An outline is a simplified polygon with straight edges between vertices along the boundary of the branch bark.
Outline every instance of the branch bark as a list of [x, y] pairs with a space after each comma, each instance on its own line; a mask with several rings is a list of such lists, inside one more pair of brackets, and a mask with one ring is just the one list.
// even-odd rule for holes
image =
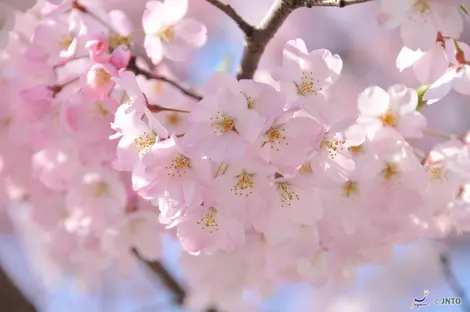
[[292, 12], [298, 8], [304, 7], [325, 6], [344, 7], [349, 5], [362, 3], [371, 1], [373, 0], [276, 0], [270, 10], [261, 23], [261, 24], [254, 28], [251, 36], [245, 36], [245, 46], [242, 59], [237, 76], [238, 79], [249, 79], [253, 78], [254, 74], [258, 67], [259, 62], [264, 52], [267, 45], [277, 32]]
[[168, 78], [160, 75], [156, 75], [148, 71], [142, 69], [137, 66], [135, 57], [131, 57], [127, 70], [134, 72], [137, 75], [141, 75], [149, 79], [159, 80], [167, 83], [171, 85], [176, 88], [184, 94], [198, 101], [202, 99], [202, 96], [195, 92], [196, 91], [191, 90]]
[[[182, 285], [178, 282], [164, 266], [161, 262], [157, 261], [148, 261], [144, 259], [134, 250], [134, 254], [144, 263], [145, 263], [150, 270], [157, 276], [160, 278], [170, 292], [175, 296], [175, 300], [178, 305], [182, 306], [186, 297], [186, 291]], [[218, 312], [215, 308], [208, 308], [205, 312]]]
[[231, 5], [222, 3], [221, 1], [217, 0], [205, 0], [208, 2], [213, 5], [219, 9], [232, 19], [239, 27], [243, 32], [244, 32], [245, 36], [249, 37], [251, 36], [254, 29], [254, 27], [245, 21]]
[[461, 298], [461, 305], [462, 311], [466, 312], [470, 312], [470, 304], [469, 299], [464, 288], [460, 284], [453, 273], [449, 259], [448, 253], [442, 253], [439, 260], [441, 265], [443, 274], [449, 286], [453, 292], [456, 296]]
[[21, 292], [16, 286], [3, 269], [0, 266], [0, 301], [5, 311], [24, 312], [37, 312], [36, 308], [29, 301]]

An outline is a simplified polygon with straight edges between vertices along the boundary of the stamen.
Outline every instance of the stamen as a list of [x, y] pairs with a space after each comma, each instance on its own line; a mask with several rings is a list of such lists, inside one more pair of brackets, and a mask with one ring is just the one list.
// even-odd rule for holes
[[319, 80], [314, 80], [313, 77], [313, 72], [303, 72], [302, 74], [300, 83], [296, 82], [294, 82], [295, 85], [297, 90], [297, 94], [300, 96], [306, 96], [310, 94], [316, 95], [318, 91], [322, 91], [322, 88], [315, 89], [315, 83], [319, 83]]
[[155, 133], [151, 132], [152, 133], [144, 132], [143, 134], [135, 139], [133, 144], [132, 147], [136, 149], [141, 156], [145, 155], [156, 142], [156, 137]]
[[201, 228], [203, 231], [207, 230], [212, 234], [214, 230], [217, 232], [219, 231], [219, 227], [216, 219], [217, 211], [214, 207], [212, 207], [208, 209], [208, 210], [200, 220], [196, 222], [197, 224], [201, 226]]
[[292, 183], [286, 182], [277, 182], [276, 184], [276, 188], [279, 193], [279, 194], [281, 201], [281, 207], [285, 207], [286, 202], [289, 207], [292, 206], [292, 201], [296, 200], [300, 200], [300, 196], [294, 191], [290, 188], [291, 184]]
[[190, 159], [185, 156], [180, 154], [180, 155], [175, 158], [170, 164], [170, 165], [164, 168], [168, 171], [167, 175], [169, 176], [176, 177], [181, 177], [186, 173], [189, 168], [191, 168], [191, 164]]
[[236, 181], [236, 183], [233, 188], [229, 190], [234, 193], [234, 195], [242, 196], [246, 196], [246, 197], [250, 196], [253, 192], [254, 186], [255, 185], [253, 177], [254, 177], [254, 174], [247, 173], [244, 169], [241, 174], [236, 176], [235, 175]]
[[345, 140], [339, 140], [335, 138], [330, 136], [326, 133], [320, 146], [328, 152], [330, 158], [333, 159], [337, 156], [337, 152], [343, 150], [344, 150]]
[[[215, 120], [216, 121], [212, 124], [214, 128], [214, 134], [221, 134], [226, 133], [230, 131], [235, 130], [234, 125], [234, 120], [229, 116], [224, 113], [218, 111]], [[210, 120], [214, 120], [211, 116]]]

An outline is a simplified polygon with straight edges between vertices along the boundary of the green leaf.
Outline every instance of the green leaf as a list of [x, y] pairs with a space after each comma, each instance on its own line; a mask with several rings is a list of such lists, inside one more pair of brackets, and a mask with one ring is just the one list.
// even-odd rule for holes
[[430, 86], [431, 85], [425, 85], [420, 87], [416, 90], [418, 97], [418, 104], [416, 110], [419, 111], [423, 109], [426, 104], [427, 106], [427, 101], [423, 100], [424, 94], [429, 90]]

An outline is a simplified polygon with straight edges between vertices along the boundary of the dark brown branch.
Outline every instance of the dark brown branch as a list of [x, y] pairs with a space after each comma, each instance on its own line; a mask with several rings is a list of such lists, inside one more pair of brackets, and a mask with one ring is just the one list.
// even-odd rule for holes
[[0, 270], [0, 300], [2, 307], [5, 311], [24, 312], [37, 312], [37, 310], [21, 292], [15, 285], [6, 273], [1, 267]]
[[304, 6], [309, 7], [320, 6], [339, 7], [341, 8], [350, 5], [374, 1], [372, 0], [307, 0], [303, 1], [305, 2]]
[[160, 262], [156, 261], [151, 262], [140, 259], [145, 262], [150, 269], [162, 280], [165, 285], [171, 292], [175, 297], [176, 302], [178, 305], [182, 305], [184, 301], [186, 295], [185, 291], [179, 283], [165, 268]]
[[197, 100], [201, 100], [202, 96], [191, 90], [184, 87], [178, 83], [166, 77], [160, 75], [156, 75], [148, 71], [142, 69], [137, 66], [135, 57], [132, 57], [127, 68], [127, 70], [134, 72], [137, 75], [141, 75], [147, 78], [147, 79], [151, 79], [163, 81], [171, 85], [176, 88], [184, 94], [192, 98]]
[[[179, 306], [183, 304], [186, 296], [186, 291], [182, 285], [169, 273], [162, 263], [158, 261], [148, 261], [144, 259], [134, 250], [134, 254], [144, 263], [146, 264], [149, 269], [155, 273], [162, 281], [171, 293], [176, 296], [176, 302]], [[210, 308], [205, 311], [208, 312], [217, 312], [217, 310], [213, 308]]]
[[349, 5], [363, 3], [371, 0], [299, 0], [276, 0], [270, 10], [261, 23], [253, 30], [252, 35], [245, 38], [245, 46], [242, 59], [237, 76], [238, 79], [249, 79], [253, 78], [254, 74], [258, 67], [259, 62], [267, 45], [283, 24], [289, 15], [295, 10], [302, 7], [325, 6], [345, 7]]
[[440, 256], [440, 261], [442, 269], [443, 274], [449, 286], [455, 295], [461, 299], [461, 305], [462, 311], [466, 312], [470, 312], [470, 303], [465, 290], [460, 284], [453, 273], [451, 267], [448, 255], [447, 253], [442, 253]]
[[244, 33], [247, 38], [251, 36], [254, 29], [254, 27], [245, 21], [237, 12], [231, 5], [222, 3], [221, 1], [217, 0], [205, 0], [216, 7], [222, 11], [234, 21]]

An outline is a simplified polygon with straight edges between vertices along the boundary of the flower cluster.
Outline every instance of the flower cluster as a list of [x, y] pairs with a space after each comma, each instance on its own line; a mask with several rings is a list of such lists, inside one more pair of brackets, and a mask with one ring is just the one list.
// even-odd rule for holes
[[389, 28], [400, 26], [404, 46], [397, 58], [397, 67], [402, 71], [407, 68], [413, 67], [415, 75], [422, 84], [426, 85], [425, 92], [423, 99], [428, 104], [432, 104], [438, 101], [448, 94], [452, 89], [464, 95], [470, 95], [470, 81], [469, 66], [470, 50], [467, 44], [458, 41], [464, 29], [463, 15], [469, 18], [469, 13], [461, 0], [381, 0], [381, 9], [377, 16], [380, 23]]
[[[110, 125], [120, 106], [123, 93], [115, 88], [114, 77], [126, 78], [120, 71], [125, 70], [131, 61], [132, 30], [123, 12], [113, 11], [108, 15], [96, 6], [85, 6], [76, 1], [62, 1], [58, 6], [41, 0], [35, 7], [22, 16], [12, 33], [6, 50], [2, 51], [0, 64], [0, 88], [2, 95], [0, 110], [0, 132], [2, 144], [0, 151], [0, 203], [2, 208], [21, 199], [26, 199], [28, 206], [27, 214], [31, 224], [24, 225], [32, 229], [25, 235], [34, 236], [38, 259], [48, 266], [48, 271], [73, 272], [86, 283], [99, 277], [98, 272], [116, 260], [122, 273], [130, 273], [135, 263], [134, 248], [147, 260], [159, 260], [161, 252], [160, 234], [163, 228], [158, 224], [158, 210], [141, 198], [132, 190], [131, 175], [114, 170], [117, 142], [108, 138], [115, 133]], [[144, 15], [144, 29], [160, 22], [157, 31], [149, 33], [146, 44], [156, 63], [161, 61], [156, 52], [159, 48], [168, 56], [182, 55], [204, 44], [206, 33], [204, 26], [196, 21], [183, 18], [186, 10], [185, 1], [167, 2], [150, 1]], [[31, 40], [23, 41], [23, 30]], [[151, 14], [162, 14], [163, 6], [166, 13], [158, 17]], [[199, 34], [198, 40], [193, 39], [195, 34]], [[143, 108], [134, 115], [145, 112]]]
[[[238, 305], [243, 292], [248, 286], [268, 295], [279, 281], [305, 281], [316, 286], [353, 281], [356, 268], [363, 263], [381, 263], [390, 260], [394, 245], [424, 237], [441, 237], [452, 231], [470, 231], [470, 154], [468, 138], [452, 138], [423, 154], [407, 142], [429, 133], [426, 119], [418, 110], [418, 92], [399, 83], [385, 90], [375, 85], [366, 89], [354, 100], [358, 114], [339, 117], [331, 98], [343, 68], [342, 58], [324, 49], [309, 51], [301, 38], [285, 43], [278, 81], [272, 85], [250, 79], [240, 80], [224, 72], [216, 72], [205, 85], [202, 99], [185, 89], [168, 63], [185, 61], [208, 40], [206, 26], [186, 15], [188, 1], [148, 1], [143, 16], [143, 30], [133, 29], [122, 10], [107, 13], [96, 6], [86, 6], [75, 0], [65, 0], [57, 6], [42, 1], [22, 17], [26, 26], [14, 28], [8, 46], [0, 58], [0, 137], [5, 144], [0, 145], [0, 206], [27, 198], [29, 227], [43, 262], [88, 280], [115, 261], [123, 273], [129, 273], [134, 263], [133, 249], [148, 260], [160, 259], [160, 233], [175, 235], [185, 252], [181, 262], [190, 292], [190, 305], [203, 307], [209, 300], [224, 308], [237, 311], [247, 309]], [[422, 42], [409, 37], [412, 49], [430, 49], [408, 65], [441, 53], [454, 66], [428, 90], [428, 97], [452, 87], [460, 92], [468, 91], [468, 46], [446, 37], [460, 35], [460, 25], [430, 19], [429, 33], [438, 38], [437, 53], [422, 35]], [[388, 23], [405, 20], [403, 33], [411, 37], [411, 29], [428, 10], [444, 11], [448, 20], [457, 20], [458, 10], [436, 1], [382, 1]], [[144, 33], [145, 58], [136, 58], [133, 38], [136, 33]], [[145, 69], [153, 63], [155, 70]]]

